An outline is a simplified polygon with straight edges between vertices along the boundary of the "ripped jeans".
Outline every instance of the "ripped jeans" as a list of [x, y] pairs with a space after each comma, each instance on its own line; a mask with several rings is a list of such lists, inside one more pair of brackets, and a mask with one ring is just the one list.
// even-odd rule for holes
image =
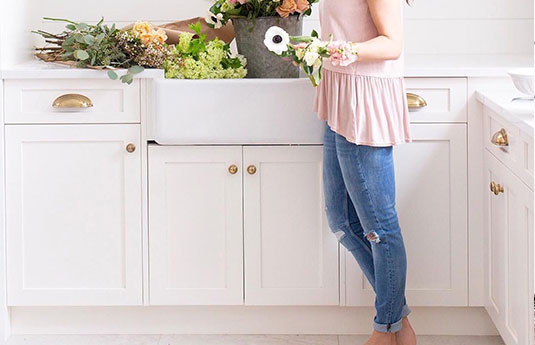
[[376, 293], [375, 308], [374, 329], [380, 332], [396, 332], [402, 329], [402, 318], [409, 314], [410, 310], [406, 304], [405, 293], [406, 271], [407, 267], [405, 247], [395, 207], [395, 186], [392, 147], [376, 147], [357, 145], [348, 141], [342, 136], [334, 132], [327, 126], [324, 139], [324, 152], [323, 175], [327, 216], [330, 227], [340, 242], [355, 258]]

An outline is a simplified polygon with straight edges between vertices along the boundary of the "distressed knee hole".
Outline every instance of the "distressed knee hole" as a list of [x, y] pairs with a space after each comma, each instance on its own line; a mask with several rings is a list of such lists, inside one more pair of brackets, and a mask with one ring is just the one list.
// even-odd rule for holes
[[366, 237], [370, 242], [379, 243], [380, 243], [381, 240], [378, 234], [374, 230], [366, 235]]

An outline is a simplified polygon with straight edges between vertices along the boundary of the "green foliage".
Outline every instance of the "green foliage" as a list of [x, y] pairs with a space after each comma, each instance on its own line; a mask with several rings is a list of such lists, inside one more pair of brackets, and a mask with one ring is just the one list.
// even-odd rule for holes
[[[134, 75], [143, 71], [142, 67], [134, 65], [132, 61], [121, 48], [118, 43], [117, 35], [120, 31], [114, 24], [110, 26], [106, 25], [103, 18], [96, 24], [92, 25], [85, 23], [80, 23], [65, 19], [45, 17], [45, 20], [67, 23], [65, 27], [66, 30], [60, 35], [51, 34], [40, 30], [33, 32], [40, 35], [46, 39], [48, 43], [52, 43], [61, 47], [61, 53], [57, 56], [64, 61], [72, 61], [76, 62], [76, 67], [83, 67], [94, 66], [112, 68], [128, 68], [127, 72], [119, 78], [123, 82], [130, 84]], [[118, 79], [117, 73], [110, 70], [107, 75], [113, 80]]]
[[116, 43], [116, 35], [119, 30], [114, 25], [110, 26], [103, 24], [103, 18], [97, 24], [93, 25], [85, 23], [80, 23], [65, 19], [51, 18], [45, 17], [44, 20], [64, 22], [67, 23], [65, 27], [66, 31], [64, 32], [65, 38], [61, 43], [64, 53], [60, 56], [65, 60], [77, 61], [77, 67], [98, 66], [127, 67], [129, 63], [125, 55]]
[[167, 78], [194, 79], [244, 78], [247, 72], [245, 68], [245, 59], [240, 56], [233, 56], [230, 50], [230, 46], [217, 38], [211, 41], [206, 41], [206, 35], [201, 33], [201, 24], [198, 22], [189, 26], [194, 33], [181, 33], [179, 42], [172, 52], [172, 57], [167, 60], [164, 64], [165, 73]]

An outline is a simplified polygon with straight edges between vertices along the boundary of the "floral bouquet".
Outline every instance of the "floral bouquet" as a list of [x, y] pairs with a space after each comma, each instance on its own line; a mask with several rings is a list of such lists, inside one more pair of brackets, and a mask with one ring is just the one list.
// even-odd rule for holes
[[[33, 32], [42, 36], [48, 45], [37, 49], [36, 57], [48, 62], [59, 62], [81, 68], [108, 69], [108, 76], [112, 79], [119, 79], [125, 83], [132, 83], [134, 75], [141, 72], [146, 68], [163, 68], [167, 78], [195, 79], [216, 78], [244, 78], [247, 72], [245, 59], [240, 55], [235, 56], [231, 54], [229, 45], [218, 39], [207, 41], [207, 35], [201, 32], [201, 24], [198, 22], [189, 26], [193, 32], [184, 32], [180, 34], [178, 45], [169, 45], [165, 43], [168, 37], [163, 29], [157, 29], [151, 24], [147, 22], [138, 22], [128, 28], [121, 30], [116, 28], [115, 24], [109, 26], [104, 23], [103, 19], [94, 25], [76, 22], [65, 19], [45, 18], [47, 20], [66, 22], [66, 30], [58, 34], [54, 34], [39, 30]], [[128, 70], [120, 78], [114, 70], [119, 68]]]
[[318, 37], [317, 31], [313, 31], [311, 36], [291, 36], [285, 31], [279, 27], [274, 26], [266, 31], [264, 43], [267, 48], [276, 55], [287, 58], [291, 58], [296, 65], [300, 66], [315, 87], [316, 87], [321, 79], [321, 72], [323, 64], [323, 59], [328, 58], [333, 65], [338, 66], [348, 66], [358, 60], [358, 51], [353, 43], [341, 41], [333, 41], [332, 38], [328, 41], [321, 41]]
[[214, 0], [215, 2], [209, 11], [206, 18], [206, 22], [214, 28], [220, 28], [226, 24], [228, 20], [235, 16], [248, 18], [253, 21], [259, 17], [278, 16], [284, 18], [295, 14], [307, 16], [311, 14], [311, 5], [320, 0]]

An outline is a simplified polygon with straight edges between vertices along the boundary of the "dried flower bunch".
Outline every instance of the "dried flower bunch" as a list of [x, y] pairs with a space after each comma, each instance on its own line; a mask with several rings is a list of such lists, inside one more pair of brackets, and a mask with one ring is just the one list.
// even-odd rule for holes
[[146, 68], [164, 68], [167, 78], [199, 79], [210, 78], [244, 78], [247, 72], [245, 59], [240, 56], [233, 56], [228, 45], [218, 39], [206, 42], [206, 35], [201, 34], [201, 22], [189, 26], [195, 33], [181, 33], [180, 41], [176, 46], [166, 44], [167, 36], [163, 29], [155, 29], [153, 25], [147, 22], [137, 22], [130, 30], [122, 30], [116, 29], [115, 25], [109, 26], [100, 21], [94, 25], [79, 23], [65, 19], [45, 18], [46, 20], [66, 22], [66, 30], [59, 34], [53, 34], [40, 30], [34, 32], [45, 38], [45, 42], [52, 45], [42, 48], [37, 48], [37, 56], [46, 61], [71, 61], [76, 67], [109, 68], [108, 74], [111, 79], [120, 78], [113, 69], [126, 68], [127, 72], [120, 77], [121, 81], [130, 84], [133, 80], [134, 75], [141, 72]]
[[315, 87], [321, 79], [321, 72], [324, 59], [329, 59], [332, 64], [336, 66], [348, 66], [358, 60], [358, 52], [355, 46], [349, 42], [341, 41], [321, 41], [318, 37], [317, 32], [313, 31], [311, 36], [290, 36], [286, 31], [279, 27], [273, 26], [266, 31], [264, 45], [273, 53], [284, 58], [291, 58], [296, 65], [300, 66]]
[[170, 56], [171, 48], [164, 42], [168, 39], [165, 31], [161, 29], [155, 30], [151, 23], [144, 22], [139, 22], [134, 24], [133, 29], [126, 31], [120, 31], [116, 36], [118, 45], [130, 59], [140, 66], [150, 68], [161, 68], [165, 60]]
[[207, 23], [216, 29], [223, 26], [234, 16], [245, 17], [253, 20], [259, 17], [274, 16], [278, 16], [285, 18], [291, 15], [301, 15], [306, 16], [310, 15], [312, 11], [311, 6], [320, 0], [215, 0], [214, 4], [210, 9], [206, 17]]

